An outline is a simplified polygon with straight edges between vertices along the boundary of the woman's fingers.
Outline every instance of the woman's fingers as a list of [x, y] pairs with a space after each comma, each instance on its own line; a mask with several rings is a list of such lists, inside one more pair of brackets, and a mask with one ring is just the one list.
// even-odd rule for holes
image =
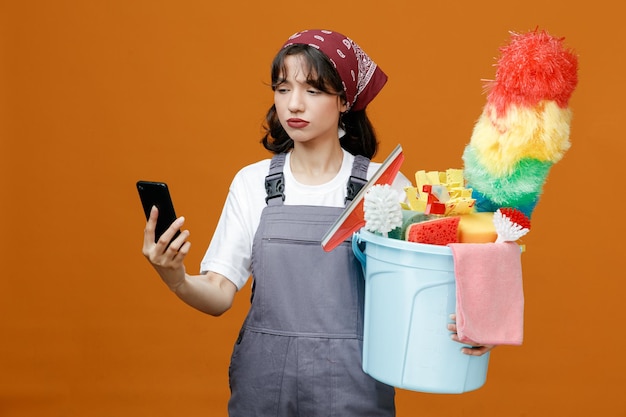
[[190, 234], [189, 230], [182, 230], [178, 236], [168, 244], [166, 251], [172, 259], [183, 259], [188, 252], [191, 245], [191, 243], [187, 240]]
[[145, 256], [149, 256], [148, 250], [154, 245], [155, 239], [155, 232], [158, 215], [158, 209], [154, 205], [150, 212], [150, 214], [145, 226], [144, 231], [143, 253]]
[[461, 351], [465, 354], [473, 356], [481, 356], [485, 354], [491, 350], [494, 346], [490, 345], [481, 345], [483, 346], [478, 346], [470, 348], [462, 348]]
[[455, 342], [461, 343], [470, 347], [464, 347], [460, 350], [465, 354], [475, 356], [479, 356], [483, 355], [493, 349], [496, 345], [484, 345], [476, 342], [470, 341], [461, 341], [458, 336], [457, 332], [456, 319], [456, 315], [451, 313], [450, 318], [454, 322], [447, 324], [447, 329], [452, 332], [451, 337]]
[[458, 336], [456, 332], [451, 335], [452, 340], [467, 346], [460, 350], [465, 354], [473, 356], [479, 356], [483, 355], [493, 349], [496, 345], [486, 345], [471, 341], [461, 341]]
[[174, 221], [155, 243], [155, 232], [158, 216], [158, 208], [152, 207], [149, 217], [144, 230], [143, 254], [153, 265], [165, 267], [171, 266], [178, 267], [188, 252], [191, 244], [187, 241], [189, 234], [188, 230], [181, 231], [181, 227], [184, 225], [185, 217], [180, 217]]
[[185, 221], [184, 217], [179, 217], [165, 230], [156, 243], [160, 251], [164, 252], [173, 241], [177, 233], [179, 233], [181, 228]]

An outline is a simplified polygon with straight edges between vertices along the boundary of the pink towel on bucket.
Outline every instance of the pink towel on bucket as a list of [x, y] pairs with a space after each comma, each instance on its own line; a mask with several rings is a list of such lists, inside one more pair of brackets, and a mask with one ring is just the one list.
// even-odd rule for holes
[[521, 249], [516, 243], [453, 243], [448, 245], [452, 250], [454, 261], [456, 281], [456, 297], [457, 309], [456, 316], [457, 334], [462, 342], [472, 341], [483, 344], [495, 344], [521, 345], [523, 337], [523, 324], [524, 302], [521, 267]]

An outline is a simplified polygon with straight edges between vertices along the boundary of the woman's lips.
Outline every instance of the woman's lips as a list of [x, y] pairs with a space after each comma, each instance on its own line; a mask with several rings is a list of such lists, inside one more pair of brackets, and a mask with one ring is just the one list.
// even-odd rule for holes
[[287, 122], [288, 126], [294, 128], [302, 128], [306, 127], [309, 123], [308, 121], [297, 118], [291, 118], [287, 120]]

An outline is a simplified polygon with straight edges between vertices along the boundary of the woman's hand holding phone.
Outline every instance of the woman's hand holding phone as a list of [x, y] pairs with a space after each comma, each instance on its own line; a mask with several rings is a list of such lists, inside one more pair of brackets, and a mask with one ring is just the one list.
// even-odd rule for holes
[[144, 231], [143, 254], [154, 268], [168, 287], [189, 305], [201, 311], [218, 317], [231, 307], [237, 287], [223, 275], [213, 272], [191, 276], [186, 273], [184, 262], [186, 256], [190, 250], [189, 231], [182, 228], [186, 219], [176, 216], [167, 185], [163, 182], [137, 181], [137, 187], [147, 222]]
[[189, 234], [189, 230], [181, 230], [185, 220], [184, 217], [177, 218], [161, 235], [155, 243], [155, 233], [159, 211], [154, 205], [151, 209], [144, 231], [143, 254], [156, 270], [168, 287], [175, 292], [178, 287], [185, 282], [186, 274], [184, 264], [184, 260], [190, 248], [191, 244], [188, 240]]

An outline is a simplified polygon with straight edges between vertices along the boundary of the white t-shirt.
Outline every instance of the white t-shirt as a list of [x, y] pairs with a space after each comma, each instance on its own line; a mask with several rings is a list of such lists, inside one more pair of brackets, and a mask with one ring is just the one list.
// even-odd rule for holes
[[[213, 271], [226, 277], [240, 289], [244, 286], [251, 274], [251, 257], [253, 241], [260, 219], [261, 213], [266, 204], [265, 178], [269, 172], [270, 158], [244, 167], [236, 174], [230, 186], [228, 195], [215, 231], [210, 244], [201, 263], [201, 272]], [[306, 185], [297, 182], [293, 176], [290, 167], [290, 154], [287, 154], [283, 171], [285, 184], [285, 205], [307, 205], [344, 207], [348, 180], [351, 174], [354, 156], [345, 150], [342, 165], [337, 175], [327, 183], [319, 185]], [[405, 196], [404, 188], [412, 183], [400, 172], [391, 186], [397, 191], [401, 202]], [[368, 173], [368, 180], [376, 171], [381, 163], [370, 162]]]

